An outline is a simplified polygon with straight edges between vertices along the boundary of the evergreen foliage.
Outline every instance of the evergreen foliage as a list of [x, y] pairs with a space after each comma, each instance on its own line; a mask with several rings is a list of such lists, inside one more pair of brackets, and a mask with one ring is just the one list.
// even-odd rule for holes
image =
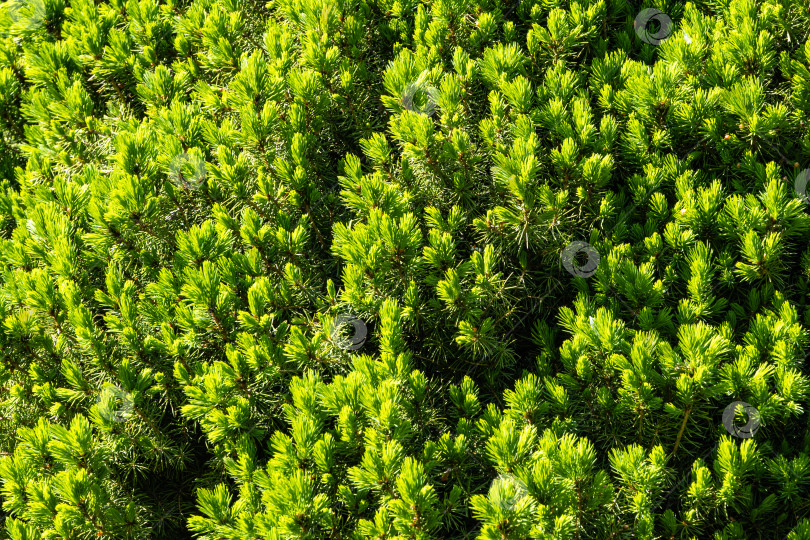
[[[16, 540], [182, 538], [209, 540], [368, 539], [584, 540], [589, 539], [810, 539], [810, 342], [810, 7], [805, 0], [416, 0], [4, 0], [0, 5], [0, 287], [0, 538]], [[723, 423], [724, 410], [741, 400], [758, 411], [753, 437], [734, 436]], [[737, 427], [755, 421], [731, 406]], [[353, 341], [349, 319], [368, 332]]]

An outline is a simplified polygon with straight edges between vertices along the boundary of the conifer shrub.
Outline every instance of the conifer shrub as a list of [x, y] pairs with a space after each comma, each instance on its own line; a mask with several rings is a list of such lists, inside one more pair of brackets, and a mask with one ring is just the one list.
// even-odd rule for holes
[[12, 540], [186, 538], [210, 540], [377, 539], [583, 540], [588, 539], [810, 539], [810, 433], [808, 429], [810, 293], [810, 7], [805, 0], [518, 0], [166, 0], [6, 0], [0, 4], [0, 394], [0, 537]]

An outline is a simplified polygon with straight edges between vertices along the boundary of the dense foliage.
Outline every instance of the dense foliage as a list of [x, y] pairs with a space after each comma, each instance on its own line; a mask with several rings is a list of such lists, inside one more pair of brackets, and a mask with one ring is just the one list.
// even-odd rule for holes
[[[307, 539], [810, 539], [810, 434], [808, 430], [810, 293], [810, 7], [806, 0], [649, 0], [644, 4], [622, 0], [356, 0], [7, 0], [0, 5], [0, 475], [4, 538], [17, 540], [98, 538]], [[724, 409], [737, 400], [753, 405], [760, 417], [753, 438], [732, 434], [723, 423]], [[351, 317], [368, 336], [351, 342]]]

